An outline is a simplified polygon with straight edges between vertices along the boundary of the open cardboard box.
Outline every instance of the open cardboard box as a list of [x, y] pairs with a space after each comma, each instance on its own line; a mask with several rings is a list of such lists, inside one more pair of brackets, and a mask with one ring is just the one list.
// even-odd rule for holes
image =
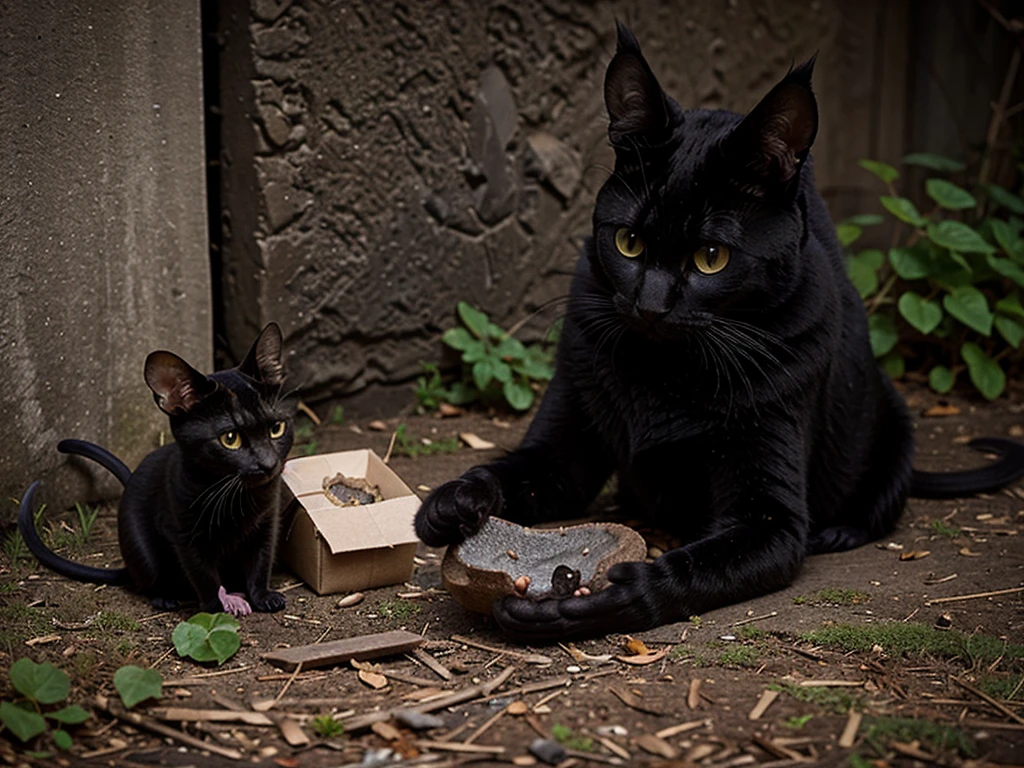
[[[282, 561], [319, 594], [351, 591], [400, 583], [410, 579], [417, 542], [412, 522], [420, 503], [419, 499], [397, 475], [371, 450], [356, 450], [291, 459], [285, 463], [283, 479], [296, 498], [290, 508], [294, 513], [284, 534], [280, 549]], [[379, 488], [383, 501], [356, 506], [340, 506], [329, 497], [325, 489], [326, 482], [341, 473], [348, 478], [361, 478]]]

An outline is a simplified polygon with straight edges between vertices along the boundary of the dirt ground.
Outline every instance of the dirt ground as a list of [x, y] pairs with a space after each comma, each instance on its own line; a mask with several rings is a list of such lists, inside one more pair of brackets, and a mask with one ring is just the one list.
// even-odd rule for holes
[[[190, 612], [157, 615], [144, 600], [123, 590], [69, 582], [5, 546], [0, 574], [0, 658], [3, 699], [14, 698], [5, 670], [19, 657], [52, 662], [72, 677], [71, 701], [91, 709], [91, 719], [75, 729], [71, 752], [32, 759], [9, 732], [0, 733], [0, 757], [10, 764], [220, 766], [243, 762], [284, 768], [384, 764], [401, 756], [403, 765], [543, 765], [527, 749], [536, 738], [555, 739], [567, 751], [551, 758], [563, 765], [944, 765], [1024, 765], [1024, 489], [1019, 485], [992, 496], [954, 501], [911, 501], [899, 529], [885, 540], [852, 552], [811, 558], [796, 583], [786, 590], [635, 636], [657, 657], [648, 664], [630, 664], [623, 636], [565, 645], [525, 648], [506, 644], [489, 618], [466, 614], [440, 587], [439, 552], [421, 547], [410, 583], [368, 591], [357, 605], [338, 608], [339, 595], [317, 596], [286, 571], [273, 580], [289, 597], [285, 612], [242, 619], [242, 650], [218, 668], [177, 658], [170, 633]], [[528, 421], [473, 414], [449, 419], [414, 415], [388, 420], [383, 431], [348, 422], [303, 429], [303, 453], [370, 447], [384, 456], [394, 427], [405, 422], [409, 437], [437, 442], [468, 430], [499, 447], [391, 459], [390, 466], [420, 493], [517, 444]], [[261, 659], [268, 650], [403, 628], [424, 636], [424, 649], [449, 671], [448, 679], [404, 654], [378, 661], [388, 685], [375, 691], [348, 665], [288, 674]], [[973, 436], [1024, 436], [1024, 406], [949, 398], [951, 415], [919, 417], [919, 467], [929, 469], [967, 468], [984, 460], [962, 445]], [[112, 696], [113, 671], [125, 664], [155, 667], [164, 677], [163, 699], [136, 707], [147, 722], [206, 741], [219, 755], [117, 720], [93, 705], [96, 695]], [[510, 668], [512, 675], [487, 698], [478, 697], [436, 712], [441, 724], [418, 733], [390, 719], [372, 729], [351, 727], [353, 717], [429, 701], [429, 696], [489, 682]], [[117, 563], [114, 510], [105, 506], [87, 541], [65, 551], [90, 565]], [[252, 702], [279, 697], [267, 725], [168, 719], [168, 707], [251, 712]], [[290, 747], [275, 722], [280, 714], [291, 714], [310, 743]], [[315, 733], [312, 717], [329, 713], [350, 726], [342, 736], [324, 737]], [[913, 388], [906, 396], [920, 415], [940, 402], [933, 394]], [[58, 529], [77, 525], [73, 515], [46, 517]], [[772, 700], [757, 720], [750, 715], [762, 697]], [[840, 736], [863, 714], [859, 726], [840, 747]], [[936, 602], [949, 598], [999, 591], [1003, 594]], [[452, 640], [456, 634], [493, 650]]]

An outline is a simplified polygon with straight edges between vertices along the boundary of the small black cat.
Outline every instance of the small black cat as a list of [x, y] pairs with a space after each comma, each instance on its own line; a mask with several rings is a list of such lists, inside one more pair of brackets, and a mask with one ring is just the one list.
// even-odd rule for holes
[[645, 629], [782, 588], [795, 578], [807, 554], [846, 550], [893, 530], [908, 495], [962, 495], [1000, 486], [1024, 473], [1024, 447], [1006, 440], [977, 440], [971, 445], [1005, 455], [1003, 459], [976, 471], [936, 475], [912, 470], [913, 426], [905, 405], [872, 357], [865, 308], [845, 274], [842, 252], [823, 201], [815, 189], [809, 154], [819, 124], [811, 82], [813, 60], [790, 71], [749, 114], [682, 109], [662, 91], [631, 32], [619, 25], [617, 51], [607, 70], [604, 91], [616, 168], [597, 196], [591, 236], [577, 265], [557, 356], [556, 371], [521, 447], [507, 456], [435, 489], [418, 512], [415, 529], [424, 542], [436, 546], [456, 543], [476, 532], [488, 516], [497, 515], [525, 525], [580, 516], [616, 470], [624, 511], [687, 542], [651, 563], [623, 563], [609, 570], [610, 586], [596, 594], [538, 601], [512, 596], [494, 606], [499, 627], [520, 640], [541, 640]]
[[246, 615], [253, 610], [273, 612], [285, 607], [285, 596], [268, 588], [280, 526], [282, 466], [293, 442], [294, 402], [281, 395], [284, 376], [281, 330], [272, 322], [264, 328], [240, 366], [204, 376], [171, 352], [157, 351], [148, 355], [143, 373], [158, 405], [168, 416], [175, 441], [146, 456], [133, 474], [120, 460], [101, 447], [79, 440], [61, 440], [59, 451], [91, 458], [111, 471], [125, 486], [118, 513], [118, 538], [125, 567], [118, 569], [91, 568], [62, 558], [47, 549], [34, 528], [33, 510], [38, 481], [29, 488], [20, 507], [19, 528], [31, 552], [47, 567], [70, 578], [97, 583], [126, 584], [152, 599], [153, 605], [162, 610], [177, 608], [177, 601], [198, 598], [202, 610]]

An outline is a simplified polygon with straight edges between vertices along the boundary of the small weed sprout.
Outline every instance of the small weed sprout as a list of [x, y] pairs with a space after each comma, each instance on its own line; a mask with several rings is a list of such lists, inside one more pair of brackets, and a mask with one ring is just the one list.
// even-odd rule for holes
[[344, 727], [342, 723], [334, 718], [331, 714], [324, 713], [313, 718], [310, 722], [311, 727], [316, 734], [323, 738], [334, 738], [344, 734]]

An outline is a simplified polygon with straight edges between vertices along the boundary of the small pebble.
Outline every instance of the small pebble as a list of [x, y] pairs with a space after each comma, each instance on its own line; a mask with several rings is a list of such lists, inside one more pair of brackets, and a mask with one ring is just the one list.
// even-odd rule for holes
[[611, 725], [609, 726], [599, 726], [596, 730], [599, 735], [606, 736], [628, 736], [628, 731], [624, 726], [618, 725]]
[[575, 665], [571, 665], [566, 668], [567, 673], [579, 673], [582, 671], [580, 666]]
[[362, 602], [365, 596], [362, 592], [356, 592], [346, 596], [338, 601], [337, 607], [342, 608], [350, 607]]
[[526, 714], [529, 710], [528, 705], [522, 701], [514, 701], [508, 705], [507, 710], [508, 714], [517, 716]]
[[446, 723], [442, 718], [435, 715], [416, 712], [408, 710], [398, 709], [395, 714], [395, 719], [413, 730], [426, 730], [443, 727]]
[[565, 749], [558, 742], [551, 740], [538, 738], [533, 740], [529, 746], [529, 752], [542, 761], [551, 765], [556, 765], [564, 761], [567, 757]]
[[517, 561], [519, 558], [518, 554], [513, 550], [512, 549], [508, 549], [507, 551], [507, 555], [512, 559]]

